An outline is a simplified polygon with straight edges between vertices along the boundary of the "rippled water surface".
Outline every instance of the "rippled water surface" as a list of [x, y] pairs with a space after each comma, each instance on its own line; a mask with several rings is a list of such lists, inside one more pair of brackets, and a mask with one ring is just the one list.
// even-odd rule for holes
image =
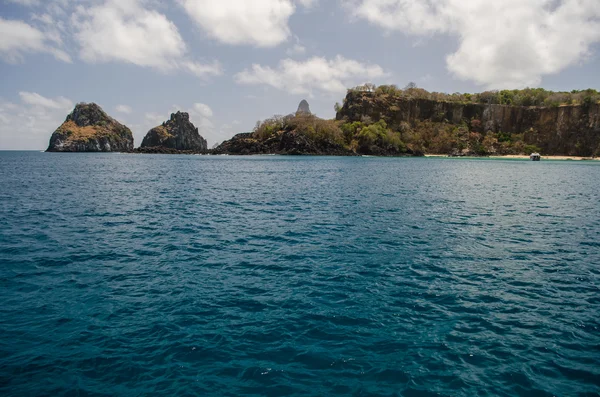
[[230, 157], [0, 152], [0, 395], [204, 395], [565, 396], [599, 396], [600, 385], [600, 163], [585, 162], [301, 157]]

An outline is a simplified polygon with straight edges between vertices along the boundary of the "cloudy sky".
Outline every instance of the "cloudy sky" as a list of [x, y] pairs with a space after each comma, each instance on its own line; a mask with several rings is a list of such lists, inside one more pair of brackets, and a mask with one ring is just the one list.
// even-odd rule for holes
[[257, 120], [276, 114], [294, 113], [300, 100], [306, 97], [317, 116], [331, 118], [335, 102], [342, 102], [346, 88], [367, 82], [378, 84], [394, 83], [402, 87], [411, 81], [433, 92], [475, 92], [487, 89], [517, 88], [539, 86], [556, 91], [600, 87], [600, 0], [146, 0], [0, 0], [0, 149], [45, 149], [52, 132], [61, 124], [76, 102], [94, 102], [133, 130], [137, 147], [148, 129], [167, 119], [173, 110], [187, 111], [211, 146], [237, 133], [251, 130]]

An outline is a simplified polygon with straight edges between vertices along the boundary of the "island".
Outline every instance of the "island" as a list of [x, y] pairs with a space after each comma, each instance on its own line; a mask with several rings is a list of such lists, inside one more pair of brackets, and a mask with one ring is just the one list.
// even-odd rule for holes
[[96, 103], [79, 103], [67, 117], [64, 123], [55, 130], [51, 137], [47, 151], [52, 152], [132, 152], [134, 145], [133, 134], [129, 128], [110, 117]]
[[190, 121], [188, 113], [179, 111], [171, 114], [170, 119], [164, 122], [160, 125], [151, 129], [144, 138], [140, 147], [135, 151], [141, 153], [153, 153], [176, 154], [186, 153], [190, 154], [195, 153], [207, 153], [207, 142], [199, 133], [198, 128], [193, 125]]
[[458, 156], [529, 155], [534, 152], [549, 155], [595, 157], [600, 156], [600, 93], [595, 90], [573, 91], [569, 93], [558, 93], [541, 89], [490, 91], [477, 94], [446, 94], [426, 91], [413, 85], [400, 89], [392, 85], [377, 86], [366, 84], [348, 90], [342, 105], [336, 104], [336, 120], [324, 120], [304, 111], [309, 105], [303, 101], [296, 115], [278, 116], [262, 121], [252, 132], [239, 134], [212, 150], [216, 154], [301, 154], [334, 155], [420, 156], [427, 154]]

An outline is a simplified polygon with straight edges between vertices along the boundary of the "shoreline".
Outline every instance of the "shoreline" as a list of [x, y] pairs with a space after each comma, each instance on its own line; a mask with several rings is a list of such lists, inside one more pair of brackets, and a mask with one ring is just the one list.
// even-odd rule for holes
[[[425, 157], [435, 157], [458, 158], [478, 158], [501, 159], [531, 160], [529, 155], [502, 155], [480, 156], [471, 156], [455, 157], [443, 154], [426, 154]], [[573, 161], [600, 161], [599, 157], [592, 158], [592, 157], [573, 156], [553, 155], [543, 155], [541, 158], [542, 162], [544, 160]]]

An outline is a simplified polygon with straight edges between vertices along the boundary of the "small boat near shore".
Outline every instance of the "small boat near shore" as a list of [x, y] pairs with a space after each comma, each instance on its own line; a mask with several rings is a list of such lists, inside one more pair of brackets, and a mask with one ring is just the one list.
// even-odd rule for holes
[[531, 153], [530, 156], [530, 160], [533, 161], [540, 161], [541, 159], [541, 155], [538, 153]]

